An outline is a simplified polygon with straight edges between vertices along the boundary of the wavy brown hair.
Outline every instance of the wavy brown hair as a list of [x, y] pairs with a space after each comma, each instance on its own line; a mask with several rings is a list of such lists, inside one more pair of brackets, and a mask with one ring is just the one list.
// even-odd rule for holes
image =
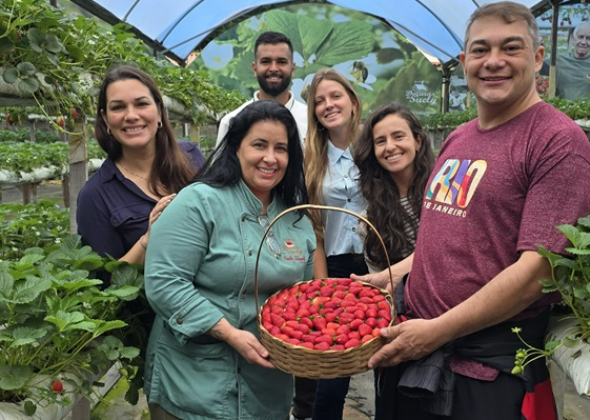
[[162, 127], [157, 130], [155, 146], [156, 144], [155, 158], [152, 165], [149, 182], [149, 186], [152, 192], [161, 197], [167, 194], [176, 193], [193, 179], [195, 175], [195, 170], [189, 158], [179, 147], [165, 108], [162, 95], [150, 76], [138, 68], [130, 65], [121, 65], [110, 70], [104, 78], [99, 92], [95, 130], [95, 134], [99, 144], [113, 162], [117, 162], [122, 156], [122, 146], [107, 130], [107, 126], [103, 118], [106, 113], [107, 96], [106, 92], [109, 85], [117, 81], [133, 79], [139, 81], [148, 88], [160, 112], [162, 120]]
[[[305, 175], [310, 204], [322, 204], [324, 200], [322, 189], [323, 181], [329, 166], [327, 151], [328, 147], [328, 130], [318, 121], [315, 111], [315, 97], [319, 83], [325, 80], [335, 81], [344, 87], [352, 102], [357, 104], [349, 124], [349, 136], [354, 149], [357, 140], [361, 118], [362, 102], [352, 85], [342, 74], [330, 68], [325, 68], [316, 72], [310, 85], [307, 98], [308, 120], [308, 127], [305, 145]], [[311, 211], [312, 218], [318, 239], [323, 239], [323, 228], [319, 211]]]
[[[355, 163], [359, 169], [361, 190], [368, 204], [367, 209], [367, 217], [375, 226], [381, 235], [392, 263], [399, 261], [412, 251], [413, 247], [407, 239], [404, 228], [405, 222], [410, 222], [416, 230], [418, 226], [400, 203], [400, 194], [397, 186], [390, 174], [378, 161], [375, 155], [374, 146], [373, 127], [389, 115], [398, 115], [406, 121], [413, 135], [414, 139], [420, 143], [420, 147], [417, 151], [413, 164], [413, 176], [407, 195], [413, 211], [416, 216], [420, 215], [425, 188], [429, 177], [434, 165], [434, 156], [429, 139], [415, 115], [406, 106], [393, 102], [382, 106], [371, 113], [364, 126], [354, 152]], [[387, 262], [378, 238], [372, 230], [368, 229], [365, 241], [365, 251], [370, 261], [381, 267], [387, 267]]]

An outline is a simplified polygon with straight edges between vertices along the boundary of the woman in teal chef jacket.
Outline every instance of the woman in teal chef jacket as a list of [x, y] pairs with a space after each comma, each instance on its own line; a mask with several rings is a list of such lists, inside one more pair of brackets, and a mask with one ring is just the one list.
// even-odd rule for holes
[[[152, 420], [167, 419], [198, 420], [211, 419], [274, 420], [287, 418], [293, 394], [292, 376], [274, 368], [266, 350], [258, 340], [254, 287], [256, 255], [268, 223], [285, 209], [308, 202], [303, 172], [303, 154], [295, 121], [287, 108], [273, 101], [256, 101], [233, 118], [224, 140], [209, 160], [210, 166], [199, 174], [196, 181], [183, 189], [152, 228], [146, 259], [146, 291], [148, 299], [157, 315], [147, 350], [145, 391], [150, 405]], [[298, 281], [312, 278], [316, 240], [312, 226], [304, 211], [287, 213], [273, 225], [261, 252], [259, 270], [259, 296], [261, 303], [273, 293]]]

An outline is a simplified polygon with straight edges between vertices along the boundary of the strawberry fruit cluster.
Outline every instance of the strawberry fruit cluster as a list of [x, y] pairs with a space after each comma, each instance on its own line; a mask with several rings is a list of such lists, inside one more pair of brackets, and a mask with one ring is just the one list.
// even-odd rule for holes
[[343, 350], [359, 346], [375, 338], [380, 336], [380, 329], [388, 326], [391, 320], [391, 306], [379, 289], [367, 284], [353, 281], [348, 278], [328, 278], [299, 283], [288, 289], [284, 289], [271, 296], [263, 306], [261, 316], [262, 326], [272, 335], [288, 343], [320, 351], [333, 350]]

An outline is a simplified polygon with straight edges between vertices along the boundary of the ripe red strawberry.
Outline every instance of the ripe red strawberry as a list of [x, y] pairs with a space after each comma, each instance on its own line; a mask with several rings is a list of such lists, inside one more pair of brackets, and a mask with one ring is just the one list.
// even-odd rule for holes
[[331, 346], [331, 350], [336, 350], [340, 351], [345, 350], [345, 349], [344, 345], [339, 344], [335, 344]]
[[316, 344], [322, 342], [324, 342], [330, 345], [334, 344], [333, 343], [333, 339], [331, 335], [328, 335], [324, 334], [318, 337], [317, 337], [315, 342]]
[[363, 336], [361, 340], [361, 344], [363, 344], [373, 339], [374, 337], [370, 334], [368, 335]]
[[308, 334], [310, 329], [308, 325], [304, 324], [299, 324], [297, 328], [294, 328], [299, 331], [300, 331], [304, 334]]
[[330, 322], [334, 322], [336, 321], [338, 317], [337, 313], [333, 312], [327, 312], [329, 313], [325, 313], [325, 317], [326, 321]]
[[314, 344], [314, 349], [324, 351], [328, 350], [332, 347], [326, 342], [319, 342]]
[[346, 349], [359, 346], [360, 344], [360, 343], [359, 339], [358, 339], [354, 338], [356, 339], [351, 339], [344, 344], [344, 346]]
[[57, 380], [55, 381], [54, 381], [51, 387], [51, 391], [55, 393], [59, 393], [63, 392], [63, 385], [61, 381]]
[[285, 319], [280, 316], [273, 313], [271, 313], [271, 321], [273, 324], [274, 325], [280, 327], [284, 324], [285, 324]]
[[350, 328], [346, 325], [340, 325], [336, 331], [337, 334], [346, 334], [346, 335], [350, 332]]
[[383, 301], [385, 301], [385, 297], [383, 295], [379, 294], [372, 297], [372, 301], [376, 303]]
[[304, 334], [302, 331], [295, 329], [291, 332], [291, 337], [298, 340], [299, 341], [301, 340]]
[[322, 297], [330, 297], [334, 291], [333, 287], [331, 286], [324, 286], [320, 289], [320, 293]]
[[360, 340], [361, 337], [358, 331], [351, 331], [348, 335], [349, 339], [355, 339]]
[[369, 318], [376, 318], [378, 315], [378, 310], [377, 310], [373, 308], [368, 308], [366, 311], [366, 317]]
[[356, 319], [363, 320], [365, 319], [365, 312], [363, 310], [357, 309], [358, 310], [354, 311], [354, 315]]
[[362, 320], [357, 318], [352, 320], [349, 325], [350, 325], [351, 330], [356, 330], [360, 327], [359, 326], [363, 324], [363, 322]]
[[310, 349], [314, 349], [314, 344], [310, 342], [301, 342], [299, 345], [303, 347], [309, 348]]
[[363, 324], [358, 327], [359, 334], [360, 332], [361, 337], [363, 337], [367, 335], [371, 335], [372, 331], [372, 329], [369, 325], [365, 324]]
[[382, 318], [377, 320], [377, 327], [380, 328], [384, 328], [388, 327], [389, 323], [388, 321]]
[[345, 344], [349, 339], [348, 335], [346, 334], [339, 334], [334, 337], [334, 342], [338, 344]]
[[301, 345], [300, 340], [293, 338], [291, 338], [286, 341], [286, 342], [294, 345]]
[[56, 121], [56, 122], [58, 126], [63, 128], [65, 125], [65, 121], [63, 117], [61, 116], [59, 116]]
[[371, 327], [371, 328], [375, 328], [377, 325], [377, 321], [374, 317], [370, 317], [365, 320], [365, 324]]
[[338, 318], [339, 322], [339, 324], [343, 325], [344, 324], [348, 324], [354, 320], [355, 318], [353, 314], [352, 313], [348, 313], [344, 312], [340, 314]]
[[325, 318], [319, 317], [314, 317], [312, 321], [315, 329], [319, 331], [321, 331], [326, 328], [327, 324], [327, 322]]
[[339, 278], [341, 279], [337, 279], [337, 283], [340, 285], [348, 286], [353, 281], [349, 278]]
[[374, 328], [372, 332], [372, 336], [375, 337], [379, 337], [381, 335], [380, 330], [381, 332], [381, 328]]
[[78, 110], [77, 112], [76, 108], [72, 108], [71, 111], [71, 115], [74, 120], [77, 120], [79, 117]]
[[378, 311], [378, 316], [388, 321], [392, 320], [391, 319], [391, 314], [389, 310], [386, 310], [382, 309]]
[[288, 321], [289, 320], [296, 320], [297, 318], [296, 312], [294, 310], [287, 308], [283, 314], [283, 318]]
[[310, 334], [304, 334], [301, 339], [302, 342], [306, 342], [314, 344], [315, 342], [317, 337], [314, 336]]
[[300, 323], [303, 325], [305, 325], [309, 328], [313, 328], [313, 323], [309, 317], [305, 317], [300, 319]]

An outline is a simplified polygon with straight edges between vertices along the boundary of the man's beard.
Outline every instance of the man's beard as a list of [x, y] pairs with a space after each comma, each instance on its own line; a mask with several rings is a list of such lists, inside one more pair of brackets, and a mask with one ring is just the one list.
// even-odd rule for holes
[[257, 78], [260, 88], [263, 92], [272, 97], [275, 97], [282, 93], [288, 89], [291, 82], [291, 76], [285, 76], [281, 75], [283, 79], [278, 83], [272, 83], [272, 84], [267, 81], [265, 76], [259, 75]]

